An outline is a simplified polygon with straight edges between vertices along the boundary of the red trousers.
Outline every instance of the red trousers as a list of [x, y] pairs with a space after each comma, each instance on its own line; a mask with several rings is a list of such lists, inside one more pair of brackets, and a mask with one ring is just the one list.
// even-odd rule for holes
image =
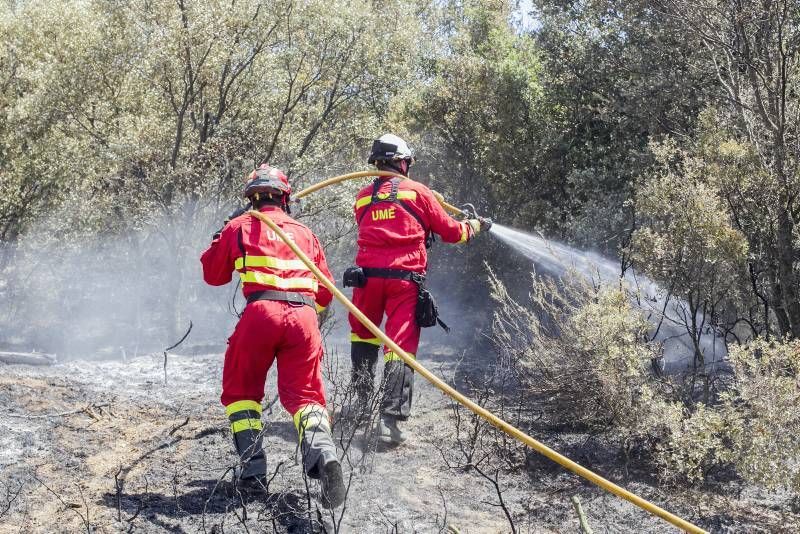
[[221, 402], [226, 406], [236, 401], [251, 400], [260, 403], [264, 396], [266, 375], [275, 360], [277, 360], [277, 383], [279, 399], [286, 410], [293, 415], [302, 407], [309, 404], [325, 405], [325, 394], [321, 371], [321, 363], [323, 352], [322, 341], [315, 310], [308, 306], [279, 301], [257, 301], [247, 305], [229, 341], [224, 363]]
[[[418, 290], [418, 286], [412, 281], [396, 279], [369, 277], [364, 287], [353, 289], [353, 303], [374, 323], [380, 327], [385, 312], [387, 318], [384, 330], [387, 336], [394, 340], [405, 351], [416, 355], [420, 338], [420, 328], [417, 324], [415, 317]], [[351, 341], [371, 343], [380, 346], [380, 341], [350, 313], [349, 320], [351, 328]], [[390, 352], [385, 346], [384, 351]]]

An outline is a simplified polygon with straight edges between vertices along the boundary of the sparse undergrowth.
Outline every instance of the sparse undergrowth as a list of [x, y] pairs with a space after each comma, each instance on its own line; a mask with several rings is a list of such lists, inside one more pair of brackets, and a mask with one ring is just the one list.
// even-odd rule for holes
[[711, 403], [687, 402], [677, 379], [654, 372], [651, 363], [660, 357], [661, 346], [647, 337], [649, 324], [640, 310], [634, 308], [625, 287], [596, 286], [574, 276], [558, 280], [534, 275], [530, 296], [533, 306], [527, 307], [513, 299], [499, 279], [491, 275], [493, 297], [497, 303], [493, 331], [500, 362], [522, 387], [528, 402], [541, 410], [539, 425], [543, 422], [568, 430], [586, 430], [604, 435], [622, 448], [626, 455], [633, 449], [640, 450], [662, 483], [703, 483], [712, 471], [731, 469], [742, 481], [769, 489], [800, 493], [800, 413], [800, 342], [757, 339], [748, 344], [730, 347], [729, 358], [732, 376]]

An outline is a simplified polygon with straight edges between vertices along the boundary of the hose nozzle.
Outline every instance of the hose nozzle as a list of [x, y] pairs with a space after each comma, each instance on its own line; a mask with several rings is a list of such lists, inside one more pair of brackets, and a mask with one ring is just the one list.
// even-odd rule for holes
[[473, 204], [469, 203], [464, 203], [461, 209], [468, 219], [477, 219], [480, 217], [477, 213], [476, 209]]
[[481, 232], [487, 231], [491, 228], [492, 224], [491, 218], [485, 217], [478, 215], [477, 211], [473, 204], [469, 203], [465, 203], [462, 208], [462, 212], [467, 219], [473, 219], [479, 221], [480, 227]]

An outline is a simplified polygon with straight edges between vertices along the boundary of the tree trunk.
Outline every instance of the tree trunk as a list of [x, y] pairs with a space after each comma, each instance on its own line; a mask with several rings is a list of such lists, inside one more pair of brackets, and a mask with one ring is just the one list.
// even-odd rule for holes
[[800, 338], [800, 295], [798, 295], [797, 278], [795, 274], [794, 263], [795, 251], [793, 239], [794, 231], [794, 223], [791, 212], [791, 196], [789, 180], [787, 179], [786, 160], [786, 148], [783, 124], [783, 116], [781, 115], [778, 122], [779, 127], [775, 134], [773, 144], [775, 173], [781, 188], [779, 199], [778, 223], [776, 232], [777, 250], [778, 278], [782, 292], [782, 299], [789, 322], [789, 332], [793, 338]]
[[776, 284], [773, 288], [774, 295], [773, 296], [772, 309], [778, 323], [778, 331], [781, 336], [787, 335], [791, 330], [789, 318], [783, 305], [782, 294], [780, 290], [780, 285]]
[[781, 299], [788, 324], [788, 330], [781, 333], [790, 334], [795, 338], [800, 338], [800, 298], [798, 292], [793, 262], [794, 253], [793, 236], [794, 225], [792, 219], [785, 206], [781, 206], [778, 217], [777, 240], [777, 251], [778, 277], [780, 284], [781, 295], [775, 295]]

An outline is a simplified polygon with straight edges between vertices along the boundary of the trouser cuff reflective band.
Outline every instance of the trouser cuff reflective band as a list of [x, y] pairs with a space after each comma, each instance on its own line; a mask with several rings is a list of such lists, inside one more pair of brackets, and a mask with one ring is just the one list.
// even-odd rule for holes
[[238, 401], [231, 404], [226, 407], [226, 412], [231, 422], [231, 431], [235, 434], [244, 430], [252, 429], [260, 432], [262, 429], [261, 415], [262, 411], [260, 404], [253, 401]]
[[305, 406], [296, 412], [293, 417], [299, 436], [303, 460], [304, 470], [310, 478], [320, 478], [321, 468], [329, 462], [338, 460], [331, 433], [331, 428], [327, 410], [319, 405], [311, 404]]
[[262, 435], [261, 408], [260, 404], [254, 401], [239, 401], [226, 406], [226, 412], [230, 420], [234, 443], [242, 465], [241, 478], [250, 478], [265, 476], [266, 472], [266, 461], [262, 445]]
[[320, 405], [314, 404], [309, 404], [304, 406], [294, 414], [293, 419], [299, 437], [301, 440], [307, 427], [315, 427], [322, 425], [330, 432], [330, 424], [328, 414], [326, 408]]
[[[393, 351], [389, 351], [384, 354], [384, 362], [387, 363], [391, 361], [403, 361], [401, 357]], [[409, 354], [412, 358], [416, 358], [414, 353], [406, 353]]]
[[260, 403], [252, 400], [241, 400], [232, 403], [226, 406], [226, 414], [229, 418], [233, 414], [237, 412], [246, 411], [250, 411], [257, 412], [259, 417], [262, 412], [262, 408]]
[[351, 333], [351, 339], [350, 339], [352, 343], [367, 343], [373, 345], [380, 347], [382, 343], [380, 339], [376, 337], [370, 338], [362, 338], [355, 333]]

